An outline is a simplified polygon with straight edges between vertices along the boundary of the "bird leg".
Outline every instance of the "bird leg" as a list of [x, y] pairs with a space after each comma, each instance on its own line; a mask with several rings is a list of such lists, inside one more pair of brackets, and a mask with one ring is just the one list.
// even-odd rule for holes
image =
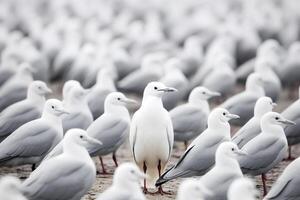
[[108, 174], [106, 170], [105, 171], [105, 167], [101, 156], [99, 156], [99, 159], [101, 164], [102, 170], [102, 174]]
[[[146, 179], [144, 179], [144, 183], [143, 190], [144, 194], [147, 194], [148, 192], [146, 183]], [[143, 166], [143, 170], [144, 174], [146, 174], [147, 168], [147, 167], [145, 163], [144, 161]]]
[[[163, 190], [162, 186], [159, 186], [158, 189], [159, 190], [155, 193], [158, 193], [162, 195], [164, 194], [168, 195], [172, 195], [170, 194], [172, 193], [168, 192], [163, 191]], [[162, 171], [161, 166], [161, 162], [159, 159], [158, 168], [159, 178], [161, 175], [161, 169]]]
[[290, 161], [295, 160], [295, 159], [292, 155], [292, 148], [290, 145], [288, 148], [288, 156], [287, 160]]
[[261, 175], [263, 186], [263, 195], [264, 197], [267, 193], [266, 182], [267, 179], [265, 174], [263, 174]]
[[188, 147], [188, 141], [184, 141], [185, 149], [185, 151]]
[[118, 167], [118, 161], [117, 163], [116, 153], [114, 152], [113, 151], [112, 158], [114, 162], [116, 167]]

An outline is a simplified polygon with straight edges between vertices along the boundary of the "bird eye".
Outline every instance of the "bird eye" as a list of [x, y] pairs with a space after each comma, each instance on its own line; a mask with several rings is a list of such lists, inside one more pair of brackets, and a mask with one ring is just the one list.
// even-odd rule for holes
[[130, 173], [134, 174], [134, 170], [131, 170]]
[[279, 117], [275, 117], [276, 120], [279, 120]]
[[42, 89], [39, 85], [38, 89]]
[[155, 85], [154, 89], [157, 90], [158, 89]]
[[121, 99], [122, 98], [118, 98], [116, 99], [120, 101]]
[[223, 113], [224, 117], [226, 114], [224, 111]]
[[202, 92], [202, 94], [206, 94], [206, 92]]
[[230, 149], [233, 151], [234, 151], [234, 148]]
[[53, 109], [56, 107], [52, 106], [50, 107]]
[[81, 140], [83, 137], [83, 135], [80, 135]]

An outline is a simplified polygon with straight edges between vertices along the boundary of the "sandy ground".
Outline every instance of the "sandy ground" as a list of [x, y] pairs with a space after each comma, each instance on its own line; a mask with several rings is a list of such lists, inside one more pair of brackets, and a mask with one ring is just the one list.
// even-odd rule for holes
[[[91, 200], [95, 199], [97, 195], [111, 185], [112, 179], [112, 175], [105, 175], [99, 174], [97, 176], [97, 180], [93, 187], [89, 192], [83, 199], [86, 200]], [[165, 190], [171, 193], [171, 195], [147, 195], [147, 199], [154, 200], [160, 200], [175, 199], [177, 189], [179, 184], [181, 180], [177, 179], [168, 183], [163, 186]], [[22, 167], [8, 168], [4, 167], [0, 169], [0, 176], [3, 175], [8, 174], [22, 178], [28, 177], [31, 171], [31, 166], [20, 166]], [[269, 188], [289, 163], [289, 161], [282, 161], [277, 167], [270, 171], [267, 175], [268, 179], [267, 183]], [[117, 156], [119, 163], [133, 160], [127, 144], [126, 144], [117, 152]], [[295, 98], [292, 99], [288, 97], [287, 91], [284, 91], [281, 96], [277, 106], [276, 111], [281, 111], [291, 103]], [[167, 168], [176, 162], [179, 159], [175, 156], [181, 155], [184, 151], [184, 148], [182, 144], [176, 144], [176, 148], [175, 146], [172, 157]], [[114, 164], [111, 158], [111, 155], [108, 155], [102, 158], [104, 158], [105, 165], [108, 172], [113, 173], [115, 168]], [[295, 146], [293, 150], [293, 155], [296, 156], [300, 155], [300, 150], [299, 146]], [[52, 87], [58, 95], [58, 92], [61, 88], [61, 86], [55, 83]], [[257, 187], [261, 190], [261, 182], [260, 177], [256, 177]], [[239, 91], [240, 87], [236, 90]], [[56, 95], [56, 97], [60, 97]]]

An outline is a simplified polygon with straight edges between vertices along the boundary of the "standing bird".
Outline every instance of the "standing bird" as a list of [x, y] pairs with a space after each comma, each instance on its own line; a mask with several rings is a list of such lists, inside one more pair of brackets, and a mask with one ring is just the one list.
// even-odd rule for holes
[[116, 91], [113, 74], [111, 73], [112, 69], [106, 68], [104, 68], [99, 71], [97, 75], [97, 80], [95, 85], [91, 88], [91, 92], [88, 94], [87, 99], [89, 107], [93, 115], [94, 120], [95, 120], [104, 113], [104, 103], [107, 96], [109, 94]]
[[219, 145], [225, 141], [231, 141], [230, 132], [230, 125], [228, 122], [229, 120], [238, 118], [238, 116], [231, 114], [226, 110], [222, 108], [215, 108], [210, 114], [208, 118], [208, 128], [191, 143], [185, 152], [174, 166], [167, 171], [160, 177], [156, 183], [157, 186], [161, 185], [173, 179], [180, 177], [185, 177], [200, 176], [204, 174], [214, 165], [215, 161], [215, 153]]
[[28, 88], [30, 84], [33, 80], [32, 74], [33, 70], [31, 66], [25, 63], [23, 63], [17, 68], [19, 68], [15, 75], [14, 75], [1, 86], [0, 91], [0, 111], [4, 110], [7, 107], [12, 104], [22, 100], [26, 98]]
[[21, 189], [21, 181], [18, 179], [14, 177], [9, 176], [5, 176], [0, 179], [0, 188], [1, 200], [27, 200], [23, 195]]
[[206, 195], [207, 196], [212, 195], [212, 192], [205, 188], [202, 183], [197, 180], [193, 179], [189, 179], [182, 182], [179, 187], [178, 192], [176, 199], [177, 200], [193, 200], [195, 199], [200, 200], [204, 200]]
[[225, 108], [230, 111], [228, 112], [234, 113], [240, 116], [240, 119], [235, 121], [234, 119], [233, 123], [234, 125], [241, 126], [245, 124], [252, 117], [254, 113], [253, 113], [255, 105], [257, 99], [265, 95], [263, 87], [263, 79], [260, 75], [256, 73], [253, 73], [248, 76], [246, 84], [246, 88], [245, 91], [235, 95], [228, 99], [222, 104], [219, 106]]
[[[141, 107], [133, 116], [130, 128], [130, 144], [134, 159], [137, 164], [143, 171], [149, 175], [149, 185], [153, 189], [155, 182], [165, 168], [166, 164], [170, 158], [174, 140], [174, 135], [172, 123], [169, 113], [163, 106], [162, 101], [163, 93], [176, 91], [176, 89], [167, 87], [163, 84], [159, 82], [151, 82], [146, 86]], [[147, 192], [146, 180], [144, 180], [144, 192]], [[164, 193], [161, 186], [159, 188], [158, 193]]]
[[[46, 101], [43, 112], [41, 118], [31, 121], [23, 125], [17, 129], [3, 141], [0, 145], [0, 166], [14, 166], [28, 164], [32, 164], [34, 165], [42, 160], [55, 146], [55, 145], [59, 143], [63, 137], [62, 122], [60, 116], [67, 113], [62, 104], [59, 100], [51, 99]], [[33, 170], [35, 167], [33, 165]]]
[[272, 99], [269, 97], [260, 97], [257, 101], [255, 105], [254, 112], [254, 116], [241, 128], [236, 132], [232, 139], [233, 142], [237, 144], [239, 148], [241, 148], [252, 139], [258, 135], [261, 131], [260, 122], [263, 115], [267, 113], [272, 111], [272, 110], [276, 105], [276, 103], [273, 103]]
[[297, 159], [290, 163], [285, 169], [274, 184], [268, 194], [267, 194], [263, 200], [299, 200], [300, 198], [299, 184], [300, 180], [299, 172], [300, 166], [300, 158], [297, 158]]
[[45, 83], [41, 81], [35, 81], [30, 84], [27, 93], [27, 97], [26, 99], [13, 104], [5, 109], [0, 113], [0, 141], [4, 140], [5, 138], [22, 125], [28, 122], [38, 118], [41, 116], [44, 107], [45, 101], [45, 94], [51, 93], [51, 89], [49, 89]]
[[207, 120], [210, 110], [208, 100], [209, 99], [216, 96], [220, 96], [220, 93], [211, 91], [204, 87], [197, 87], [192, 90], [189, 96], [188, 103], [179, 106], [171, 110], [170, 114], [173, 125], [174, 133], [174, 137], [175, 141], [181, 141], [185, 143], [185, 147], [187, 148], [188, 142], [196, 137], [201, 133], [207, 128]]
[[300, 141], [300, 132], [299, 134], [300, 126], [300, 86], [299, 89], [299, 96], [298, 100], [293, 103], [282, 112], [282, 116], [295, 122], [297, 124], [293, 126], [289, 126], [285, 127], [285, 133], [288, 141], [289, 147], [289, 154], [288, 159], [291, 160], [293, 159], [292, 154], [292, 145], [298, 144]]
[[95, 182], [96, 178], [96, 168], [94, 163], [84, 146], [88, 143], [93, 143], [102, 144], [98, 141], [88, 136], [84, 130], [78, 129], [71, 129], [66, 134], [63, 140], [63, 153], [59, 155], [44, 161], [41, 164], [22, 184], [22, 189], [27, 197], [31, 200], [51, 199], [60, 200], [80, 200], [85, 195]]
[[227, 194], [228, 200], [242, 200], [240, 199], [247, 200], [254, 200], [258, 199], [256, 197], [258, 194], [258, 190], [257, 192], [256, 186], [252, 180], [248, 178], [241, 178], [236, 180], [231, 184]]
[[106, 172], [103, 161], [101, 156], [107, 155], [111, 153], [113, 154], [113, 160], [116, 166], [118, 165], [115, 153], [122, 144], [127, 140], [129, 136], [130, 124], [130, 115], [127, 108], [125, 106], [132, 103], [135, 103], [135, 101], [128, 98], [123, 94], [119, 92], [113, 92], [106, 97], [104, 110], [104, 114], [98, 118], [88, 127], [87, 132], [90, 136], [96, 139], [102, 141], [103, 145], [90, 149], [89, 148], [89, 153], [93, 156], [99, 156], [103, 171], [104, 175]]
[[86, 98], [87, 94], [91, 91], [83, 89], [79, 83], [74, 85], [73, 85], [64, 97], [63, 103], [67, 110], [68, 110], [69, 114], [62, 117], [63, 127], [64, 133], [68, 130], [72, 128], [78, 128], [86, 130], [88, 127], [93, 121], [93, 117], [88, 105]]
[[272, 112], [268, 112], [262, 117], [261, 122], [261, 133], [244, 145], [242, 149], [244, 151], [248, 154], [247, 155], [238, 157], [241, 168], [244, 173], [256, 176], [258, 175], [262, 175], [262, 179], [264, 190], [264, 196], [267, 192], [265, 183], [266, 179], [265, 174], [283, 160], [285, 156], [286, 152], [288, 148], [288, 144], [282, 125], [291, 125], [295, 123], [286, 119], [278, 113]]
[[218, 146], [215, 156], [215, 166], [203, 176], [199, 180], [206, 188], [213, 192], [213, 196], [207, 196], [206, 199], [209, 200], [227, 200], [227, 193], [230, 186], [235, 180], [243, 177], [239, 164], [237, 160], [237, 156], [241, 155], [245, 155], [245, 152], [241, 151], [234, 143], [230, 142], [224, 142]]
[[113, 179], [113, 183], [111, 187], [110, 187], [105, 191], [101, 194], [99, 196], [96, 200], [115, 200], [119, 199], [126, 200], [146, 200], [146, 199], [140, 188], [140, 182], [144, 179], [148, 177], [143, 173], [140, 170], [135, 164], [129, 163], [125, 163], [121, 165], [116, 169]]

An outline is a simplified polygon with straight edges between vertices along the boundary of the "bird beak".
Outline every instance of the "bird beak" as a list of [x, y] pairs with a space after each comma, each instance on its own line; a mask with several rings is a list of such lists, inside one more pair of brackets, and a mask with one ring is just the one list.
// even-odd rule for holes
[[285, 125], [296, 125], [296, 123], [292, 121], [285, 119], [281, 119], [283, 120], [277, 120], [280, 122]]
[[159, 89], [158, 90], [158, 91], [167, 92], [173, 92], [177, 91], [177, 89], [169, 87], [165, 87], [167, 88]]
[[237, 155], [244, 156], [248, 155], [248, 153], [242, 150], [238, 150], [236, 153]]
[[272, 103], [272, 107], [274, 108], [278, 105], [276, 103]]
[[226, 116], [230, 119], [239, 119], [240, 117], [240, 116], [233, 114], [231, 114], [231, 113]]
[[221, 95], [221, 93], [212, 91], [211, 90], [208, 94], [212, 97], [222, 96]]
[[88, 143], [98, 145], [103, 145], [103, 143], [101, 141], [94, 138], [90, 136], [88, 136], [86, 140]]
[[45, 90], [45, 94], [51, 94], [52, 92], [52, 90], [51, 89], [47, 87]]
[[127, 99], [122, 99], [121, 101], [126, 104], [137, 104], [138, 102], [137, 101], [132, 99], [126, 98]]
[[71, 113], [63, 108], [59, 108], [61, 109], [56, 109], [56, 111], [60, 112], [62, 114], [69, 114]]

